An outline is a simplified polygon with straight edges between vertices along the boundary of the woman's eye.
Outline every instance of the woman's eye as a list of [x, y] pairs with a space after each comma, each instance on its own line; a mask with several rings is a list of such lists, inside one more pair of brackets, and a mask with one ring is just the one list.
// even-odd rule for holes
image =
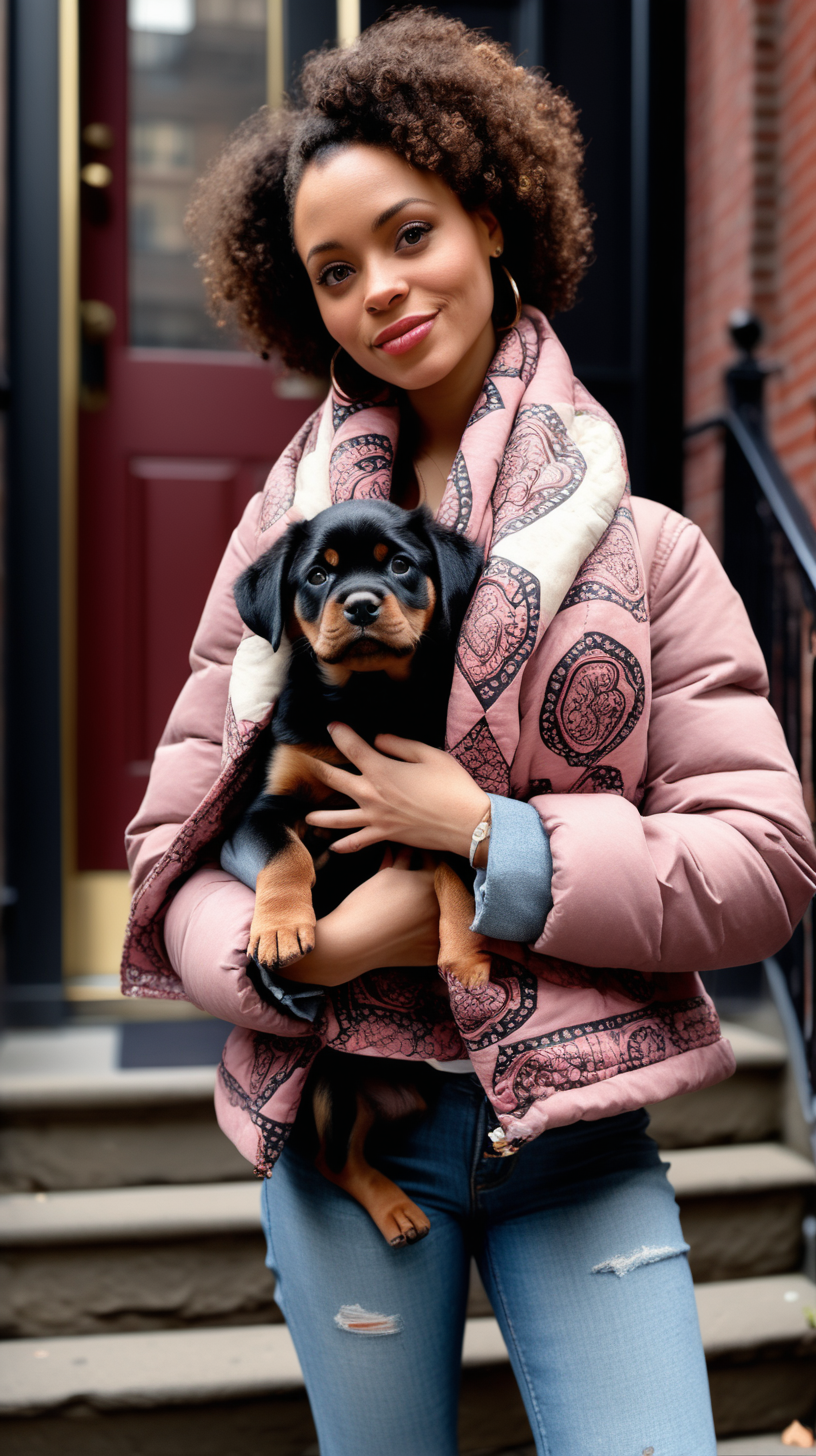
[[430, 224], [424, 223], [415, 223], [407, 226], [400, 235], [399, 242], [407, 244], [409, 247], [414, 246], [421, 242], [430, 230]]
[[318, 586], [324, 584], [328, 578], [328, 574], [323, 568], [315, 567], [307, 574], [307, 582], [313, 586]]
[[391, 568], [394, 573], [400, 575], [407, 574], [411, 568], [411, 564], [409, 560], [402, 556], [397, 556], [392, 559]]
[[320, 275], [318, 279], [318, 284], [334, 287], [346, 281], [353, 271], [349, 265], [339, 264], [337, 265], [329, 265]]

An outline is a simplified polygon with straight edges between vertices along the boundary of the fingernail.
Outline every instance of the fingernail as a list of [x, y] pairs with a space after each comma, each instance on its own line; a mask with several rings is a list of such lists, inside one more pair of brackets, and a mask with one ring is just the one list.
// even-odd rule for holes
[[332, 721], [327, 726], [327, 731], [332, 735], [338, 725], [337, 722]]

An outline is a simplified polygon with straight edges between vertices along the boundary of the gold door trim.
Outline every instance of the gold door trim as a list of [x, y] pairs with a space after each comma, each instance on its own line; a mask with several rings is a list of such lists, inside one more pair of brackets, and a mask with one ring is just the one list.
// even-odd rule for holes
[[337, 46], [344, 47], [350, 45], [360, 36], [360, 0], [337, 0]]

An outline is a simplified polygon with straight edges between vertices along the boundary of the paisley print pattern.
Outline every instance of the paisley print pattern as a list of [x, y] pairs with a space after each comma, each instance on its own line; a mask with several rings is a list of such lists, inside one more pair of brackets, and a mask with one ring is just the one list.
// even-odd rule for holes
[[519, 1030], [530, 1019], [536, 1008], [538, 991], [536, 977], [522, 965], [500, 956], [494, 956], [490, 982], [486, 986], [469, 992], [450, 974], [445, 975], [452, 1007], [460, 1032], [470, 1052], [493, 1045]]
[[473, 503], [472, 490], [466, 462], [461, 450], [457, 454], [436, 518], [438, 523], [461, 534], [465, 532], [470, 519]]
[[509, 791], [510, 772], [509, 766], [489, 728], [486, 718], [482, 717], [466, 735], [449, 750], [487, 792], [507, 795]]
[[265, 485], [259, 527], [261, 534], [273, 526], [290, 507], [294, 498], [295, 482], [295, 467], [301, 456], [309, 452], [309, 445], [313, 450], [320, 419], [320, 411], [315, 411], [307, 420], [287, 447], [271, 471]]
[[329, 1027], [326, 1043], [334, 1049], [350, 1052], [368, 1051], [383, 1056], [450, 1059], [463, 1056], [461, 1037], [451, 1017], [451, 1009], [447, 998], [439, 993], [441, 986], [434, 971], [416, 971], [409, 978], [403, 970], [383, 970], [369, 973], [330, 991], [329, 999], [334, 1026]]
[[501, 1048], [493, 1071], [493, 1089], [502, 1112], [521, 1118], [535, 1102], [559, 1092], [631, 1071], [711, 1043], [719, 1038], [719, 1024], [712, 1005], [702, 996], [676, 1002], [652, 1003], [647, 1007], [558, 1030]]
[[600, 633], [584, 633], [557, 665], [548, 682], [540, 718], [540, 734], [545, 745], [574, 766], [591, 765], [610, 753], [629, 736], [642, 714], [645, 700], [645, 682], [639, 662], [619, 641]]
[[332, 396], [332, 422], [335, 433], [350, 417], [359, 412], [371, 408], [371, 401], [340, 402], [336, 397]]
[[468, 423], [468, 429], [492, 411], [504, 409], [504, 403], [498, 390], [488, 374], [483, 385], [482, 389]]
[[612, 765], [605, 765], [588, 770], [577, 779], [567, 792], [574, 793], [612, 793], [623, 796], [624, 790], [623, 778], [619, 769]]
[[511, 532], [520, 531], [559, 506], [577, 491], [586, 472], [584, 457], [568, 435], [560, 415], [548, 404], [533, 404], [520, 409], [503, 458], [493, 496], [493, 547]]
[[462, 627], [457, 652], [458, 665], [484, 707], [489, 707], [515, 678], [534, 646], [538, 634], [540, 589], [538, 579], [518, 565], [491, 555], [472, 600]]
[[388, 499], [390, 494], [391, 474], [394, 456], [393, 447], [388, 436], [373, 433], [359, 436], [339, 444], [332, 454], [330, 464], [330, 481], [333, 501], [338, 502], [357, 497]]
[[622, 506], [596, 548], [587, 558], [561, 605], [562, 611], [580, 602], [591, 601], [611, 602], [629, 612], [640, 622], [647, 619], [645, 588], [633, 540], [634, 522], [630, 511]]
[[524, 338], [518, 327], [514, 327], [504, 334], [489, 371], [492, 377], [519, 377], [526, 386], [533, 376], [535, 370], [536, 356], [535, 351], [528, 351]]

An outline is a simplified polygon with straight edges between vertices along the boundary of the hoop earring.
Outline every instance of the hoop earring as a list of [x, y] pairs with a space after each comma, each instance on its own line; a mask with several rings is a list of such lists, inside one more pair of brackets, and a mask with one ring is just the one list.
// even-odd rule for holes
[[504, 265], [500, 265], [510, 285], [515, 302], [515, 310], [513, 318], [509, 323], [496, 327], [496, 332], [501, 334], [508, 331], [517, 325], [520, 319], [522, 311], [522, 301], [519, 290], [515, 281], [508, 268]]
[[[336, 366], [340, 355], [344, 352], [340, 345], [332, 357], [330, 364], [330, 377], [334, 392], [353, 403], [357, 403], [366, 399], [371, 393], [371, 389], [365, 389], [360, 393], [356, 393], [338, 380], [336, 372]], [[361, 374], [365, 372], [358, 366], [354, 366], [359, 369]]]

